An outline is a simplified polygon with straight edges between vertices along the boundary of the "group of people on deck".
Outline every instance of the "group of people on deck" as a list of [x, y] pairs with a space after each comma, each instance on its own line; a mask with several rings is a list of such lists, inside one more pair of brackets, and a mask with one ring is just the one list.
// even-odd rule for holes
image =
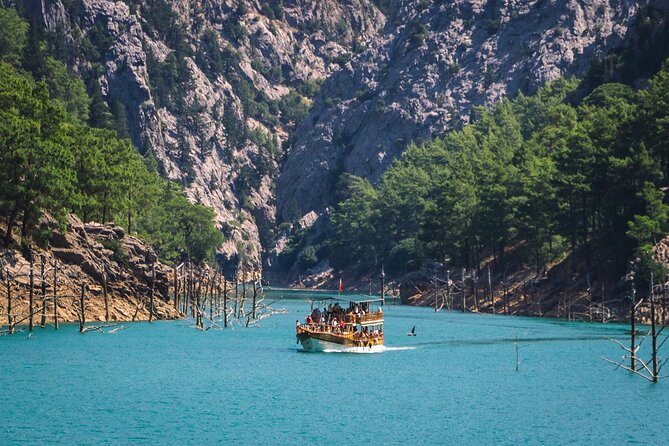
[[[339, 305], [339, 303], [331, 304], [321, 310], [315, 307], [306, 319], [306, 323], [311, 330], [330, 333], [339, 334], [346, 332], [347, 322], [354, 323], [359, 320], [359, 316], [371, 313], [369, 303], [363, 302], [359, 304], [351, 302], [347, 310]], [[357, 328], [354, 324], [353, 329], [354, 335], [368, 337], [381, 335], [379, 330], [371, 330], [364, 326], [359, 334]], [[301, 325], [297, 320], [296, 325]], [[378, 312], [382, 312], [381, 308], [379, 308]]]

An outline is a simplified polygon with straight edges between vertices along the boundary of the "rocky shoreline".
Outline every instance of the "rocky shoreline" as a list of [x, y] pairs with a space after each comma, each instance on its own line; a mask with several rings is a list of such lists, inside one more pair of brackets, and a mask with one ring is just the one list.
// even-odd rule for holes
[[[86, 321], [135, 321], [150, 320], [150, 297], [153, 289], [153, 319], [178, 319], [184, 317], [169, 300], [170, 267], [160, 262], [152, 248], [135, 237], [126, 234], [122, 227], [112, 224], [83, 223], [75, 215], [69, 215], [66, 232], [60, 231], [55, 221], [47, 217], [42, 219], [41, 228], [48, 233], [48, 247], [14, 248], [0, 250], [0, 326], [8, 323], [8, 290], [11, 295], [11, 312], [15, 325], [28, 324], [30, 285], [30, 256], [33, 261], [33, 310], [35, 325], [40, 323], [44, 311], [46, 324], [54, 324], [54, 269], [56, 273], [57, 314], [59, 322], [78, 322], [80, 318], [80, 301], [83, 288]], [[107, 292], [108, 318], [105, 302], [105, 286]]]

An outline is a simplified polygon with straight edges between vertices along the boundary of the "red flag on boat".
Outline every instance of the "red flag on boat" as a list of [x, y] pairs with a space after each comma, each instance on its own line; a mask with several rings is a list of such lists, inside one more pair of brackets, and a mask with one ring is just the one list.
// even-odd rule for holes
[[340, 277], [339, 289], [339, 293], [341, 293], [343, 291], [343, 287], [342, 278]]

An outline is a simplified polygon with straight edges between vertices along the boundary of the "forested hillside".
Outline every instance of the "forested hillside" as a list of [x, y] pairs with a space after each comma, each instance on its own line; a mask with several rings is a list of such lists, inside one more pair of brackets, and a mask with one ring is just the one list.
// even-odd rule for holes
[[222, 235], [214, 225], [214, 213], [212, 209], [192, 203], [186, 198], [181, 186], [161, 178], [157, 173], [155, 159], [141, 157], [127, 136], [124, 119], [116, 120], [95, 89], [90, 96], [84, 84], [61, 62], [52, 57], [45, 41], [40, 39], [38, 30], [21, 18], [15, 10], [0, 8], [0, 148], [0, 214], [6, 221], [3, 243], [6, 248], [14, 244], [15, 228], [19, 230], [21, 243], [31, 240], [46, 247], [50, 232], [41, 233], [38, 226], [41, 215], [45, 212], [58, 219], [64, 227], [68, 213], [76, 213], [85, 221], [115, 222], [125, 226], [127, 233], [136, 233], [153, 244], [163, 259], [172, 260], [184, 254], [196, 260], [213, 259], [216, 249], [222, 243]]
[[644, 89], [635, 90], [625, 84], [604, 83], [575, 105], [573, 97], [579, 82], [563, 78], [544, 87], [535, 95], [499, 101], [492, 109], [476, 108], [474, 123], [420, 145], [414, 145], [384, 175], [376, 188], [360, 177], [345, 175], [337, 186], [342, 201], [334, 208], [332, 237], [320, 246], [336, 269], [356, 263], [374, 271], [384, 262], [387, 272], [396, 273], [418, 270], [428, 261], [447, 262], [452, 266], [479, 267], [483, 258], [493, 255], [495, 270], [502, 273], [507, 267], [504, 253], [511, 247], [522, 252], [527, 264], [539, 271], [577, 249], [588, 266], [615, 280], [625, 272], [629, 261], [637, 258], [642, 269], [641, 280], [646, 281], [651, 270], [657, 279], [667, 274], [652, 258], [653, 245], [669, 231], [669, 208], [664, 194], [669, 183], [669, 60]]

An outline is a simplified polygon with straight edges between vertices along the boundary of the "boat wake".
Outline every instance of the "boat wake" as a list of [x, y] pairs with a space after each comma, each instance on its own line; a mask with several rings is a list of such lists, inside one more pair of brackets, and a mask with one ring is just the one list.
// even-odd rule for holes
[[384, 350], [387, 351], [399, 351], [414, 350], [417, 348], [414, 346], [406, 346], [402, 347], [384, 347]]
[[379, 346], [375, 346], [371, 349], [366, 347], [358, 347], [350, 348], [345, 350], [335, 349], [324, 349], [319, 352], [325, 353], [329, 353], [366, 354], [376, 354], [385, 352], [390, 351], [395, 351], [414, 350], [417, 348], [413, 346], [399, 347], [389, 347], [383, 345]]

